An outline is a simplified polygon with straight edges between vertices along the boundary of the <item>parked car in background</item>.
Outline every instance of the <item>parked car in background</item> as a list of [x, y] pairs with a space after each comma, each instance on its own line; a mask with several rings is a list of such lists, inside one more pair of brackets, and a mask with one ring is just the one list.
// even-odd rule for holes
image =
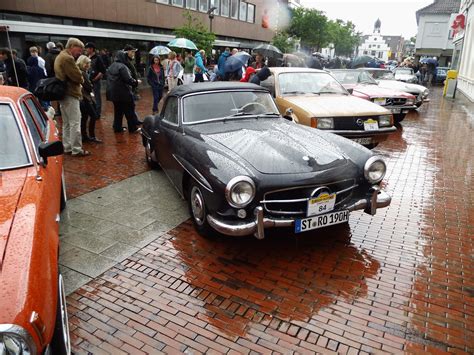
[[351, 211], [362, 210], [372, 215], [380, 208], [389, 206], [391, 199], [379, 186], [386, 169], [384, 161], [360, 145], [342, 137], [291, 122], [280, 115], [269, 92], [263, 88], [253, 84], [229, 82], [214, 82], [179, 86], [171, 91], [166, 98], [160, 115], [146, 117], [143, 124], [142, 135], [146, 159], [152, 167], [160, 166], [181, 195], [186, 198], [193, 223], [199, 233], [209, 235], [216, 231], [222, 234], [235, 237], [255, 234], [256, 238], [263, 239], [267, 228], [292, 227], [296, 233], [347, 222]]
[[270, 69], [272, 75], [267, 79], [261, 82], [262, 86], [268, 89], [274, 97], [280, 113], [284, 116], [290, 117], [297, 123], [334, 133], [353, 140], [367, 147], [372, 148], [386, 139], [392, 133], [397, 130], [393, 125], [393, 117], [391, 112], [381, 106], [351, 95], [347, 91], [332, 75], [325, 71], [306, 68], [294, 68], [276, 67]]
[[391, 111], [395, 122], [401, 122], [405, 117], [409, 110], [416, 109], [415, 102], [416, 98], [412, 95], [404, 92], [379, 87], [375, 80], [368, 72], [352, 69], [340, 69], [336, 70], [332, 70], [331, 73], [345, 88], [355, 96], [375, 103]]
[[435, 79], [435, 82], [438, 84], [444, 84], [445, 79], [446, 81], [447, 71], [451, 69], [448, 67], [437, 67], [437, 71]]
[[58, 267], [59, 232], [58, 227], [60, 208], [65, 206], [65, 193], [62, 169], [62, 159], [63, 147], [53, 120], [45, 114], [36, 98], [29, 92], [23, 89], [9, 86], [0, 86], [0, 286], [0, 354], [70, 354], [70, 343], [63, 280]]
[[396, 80], [394, 75], [391, 71], [386, 69], [366, 68], [360, 68], [357, 70], [363, 70], [369, 72], [372, 76], [377, 82], [380, 87], [406, 92], [411, 94], [415, 96], [416, 100], [415, 104], [418, 109], [424, 102], [429, 102], [429, 90], [425, 87], [421, 85], [401, 82]]
[[395, 79], [403, 82], [412, 83], [417, 83], [418, 79], [414, 72], [412, 68], [406, 67], [398, 67], [393, 69], [393, 71]]

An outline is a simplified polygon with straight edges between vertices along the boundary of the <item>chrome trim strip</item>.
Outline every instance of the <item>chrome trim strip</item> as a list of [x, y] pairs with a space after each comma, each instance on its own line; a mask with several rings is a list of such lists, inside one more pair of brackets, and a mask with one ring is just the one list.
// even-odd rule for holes
[[36, 344], [33, 339], [31, 335], [27, 330], [20, 326], [13, 324], [0, 324], [0, 334], [12, 334], [17, 336], [21, 338], [27, 345], [29, 349], [31, 354], [36, 354], [37, 352]]

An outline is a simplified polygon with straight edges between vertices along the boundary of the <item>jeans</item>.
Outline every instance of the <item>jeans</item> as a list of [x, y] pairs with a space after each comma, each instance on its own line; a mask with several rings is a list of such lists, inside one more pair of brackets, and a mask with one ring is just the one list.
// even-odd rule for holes
[[[81, 129], [82, 137], [87, 137], [91, 138], [95, 137], [95, 127], [97, 116], [93, 102], [88, 101], [83, 99], [80, 104], [81, 118]], [[88, 127], [88, 131], [87, 128], [87, 122], [89, 122]]]
[[93, 83], [93, 91], [95, 99], [95, 109], [97, 116], [97, 118], [100, 118], [101, 114], [101, 104], [102, 106], [101, 97], [101, 82], [102, 81], [98, 80], [94, 82]]
[[127, 102], [117, 101], [113, 101], [114, 109], [114, 117], [113, 128], [115, 132], [122, 132], [122, 128], [123, 116], [125, 116], [127, 120], [128, 128], [129, 132], [133, 132], [136, 131], [137, 127], [135, 120], [134, 101]]
[[203, 73], [196, 73], [195, 76], [194, 83], [200, 82], [204, 82], [204, 80]]
[[81, 127], [81, 120], [80, 103], [78, 98], [71, 96], [65, 96], [64, 99], [59, 101], [62, 115], [62, 122], [63, 127], [62, 132], [62, 140], [65, 152], [72, 152], [72, 154], [80, 154], [83, 150], [82, 146]]
[[153, 99], [153, 105], [152, 109], [153, 113], [158, 112], [158, 108], [159, 102], [161, 99], [163, 95], [163, 87], [159, 86], [155, 86], [157, 87], [152, 87]]

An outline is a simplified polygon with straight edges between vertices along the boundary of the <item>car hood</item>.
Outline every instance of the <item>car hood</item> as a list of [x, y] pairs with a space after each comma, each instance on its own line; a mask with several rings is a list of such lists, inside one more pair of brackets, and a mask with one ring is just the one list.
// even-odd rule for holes
[[347, 163], [347, 158], [337, 147], [324, 138], [324, 134], [317, 130], [290, 122], [282, 118], [239, 119], [228, 122], [215, 122], [211, 124], [198, 125], [196, 129], [206, 143], [217, 148], [225, 147], [229, 154], [238, 157], [249, 164], [256, 170], [263, 174], [298, 174], [324, 171]]
[[395, 77], [397, 80], [408, 80], [416, 78], [416, 76], [412, 74], [396, 74]]
[[408, 92], [415, 93], [421, 93], [426, 89], [425, 87], [420, 85], [407, 83], [395, 80], [378, 80], [379, 84], [380, 87], [398, 90]]
[[358, 93], [365, 96], [369, 96], [370, 98], [379, 97], [401, 97], [406, 98], [412, 96], [402, 91], [398, 91], [393, 89], [384, 88], [374, 84], [356, 84], [358, 85], [350, 84], [344, 84], [343, 86], [347, 89], [351, 88], [354, 90], [354, 94]]
[[9, 235], [23, 187], [25, 183], [27, 175], [26, 169], [21, 169], [17, 170], [0, 172], [0, 212], [1, 210], [0, 219], [0, 271], [2, 266], [3, 260], [8, 242]]
[[387, 110], [369, 101], [349, 95], [324, 94], [320, 96], [316, 95], [312, 96], [287, 96], [283, 98], [292, 105], [299, 107], [309, 113], [313, 117], [328, 117], [361, 116], [382, 115], [390, 113]]

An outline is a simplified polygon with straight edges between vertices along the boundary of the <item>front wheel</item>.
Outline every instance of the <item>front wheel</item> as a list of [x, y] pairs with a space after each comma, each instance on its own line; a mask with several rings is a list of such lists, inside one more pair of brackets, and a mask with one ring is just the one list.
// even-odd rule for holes
[[373, 149], [378, 146], [379, 143], [377, 141], [376, 143], [372, 143], [370, 144], [364, 145], [365, 147], [371, 150], [372, 149]]
[[153, 160], [152, 155], [151, 145], [149, 140], [145, 138], [144, 137], [143, 145], [144, 143], [145, 151], [145, 155], [146, 161], [148, 165], [151, 169], [155, 170], [159, 169], [159, 164]]
[[404, 120], [404, 119], [406, 115], [405, 113], [401, 113], [399, 114], [394, 114], [393, 116], [395, 123], [399, 123]]
[[209, 224], [207, 220], [207, 212], [204, 197], [202, 193], [202, 188], [199, 184], [192, 180], [189, 185], [187, 198], [188, 202], [189, 211], [194, 225], [199, 234], [208, 237], [213, 235], [213, 230]]
[[69, 331], [67, 311], [66, 298], [63, 279], [61, 274], [59, 274], [58, 279], [58, 294], [55, 329], [51, 343], [52, 353], [54, 354], [67, 355], [71, 354], [71, 347]]

